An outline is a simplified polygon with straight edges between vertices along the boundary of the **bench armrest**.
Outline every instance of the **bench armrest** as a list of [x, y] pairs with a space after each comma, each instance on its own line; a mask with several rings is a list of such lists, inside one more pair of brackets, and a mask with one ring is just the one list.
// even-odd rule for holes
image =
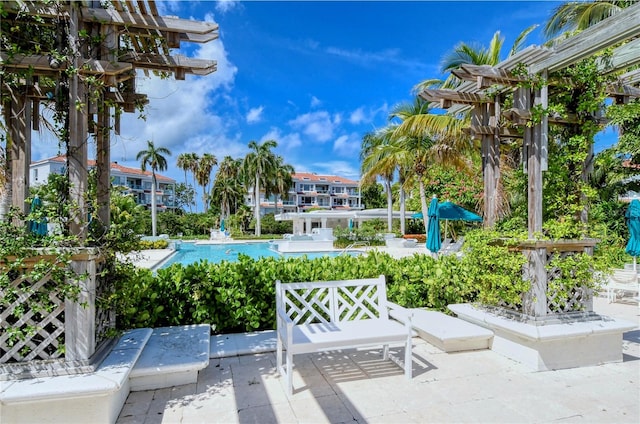
[[284, 342], [288, 345], [293, 331], [294, 324], [290, 317], [286, 313], [281, 307], [276, 307], [276, 319], [277, 323], [276, 328], [278, 334], [280, 334]]

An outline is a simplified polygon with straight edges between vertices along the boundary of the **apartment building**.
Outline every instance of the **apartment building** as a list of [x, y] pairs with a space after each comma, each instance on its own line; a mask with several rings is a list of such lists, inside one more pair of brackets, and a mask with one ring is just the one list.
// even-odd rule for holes
[[[360, 196], [359, 182], [335, 175], [320, 175], [313, 173], [294, 173], [292, 177], [293, 183], [286, 197], [276, 200], [274, 195], [267, 200], [261, 192], [260, 206], [262, 214], [289, 212], [303, 212], [311, 209], [330, 210], [362, 210], [361, 194]], [[253, 195], [247, 195], [246, 204], [253, 207]]]
[[[125, 188], [125, 193], [132, 194], [137, 204], [150, 208], [151, 204], [152, 172], [148, 171], [143, 171], [138, 168], [131, 168], [120, 165], [116, 162], [112, 162], [110, 168], [111, 181], [113, 186], [120, 186]], [[64, 174], [66, 170], [66, 159], [63, 155], [54, 157], [30, 163], [30, 186], [46, 183], [50, 174]], [[168, 177], [156, 173], [157, 189], [156, 194], [157, 208], [160, 210], [165, 209], [167, 210], [176, 208], [175, 197], [175, 191], [176, 181]], [[88, 165], [89, 169], [93, 169], [96, 165], [95, 160], [89, 160]]]

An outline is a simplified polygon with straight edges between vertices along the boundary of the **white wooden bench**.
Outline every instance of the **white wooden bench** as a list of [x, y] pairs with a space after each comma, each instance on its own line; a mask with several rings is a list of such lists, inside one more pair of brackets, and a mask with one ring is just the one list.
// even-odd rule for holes
[[[411, 312], [387, 300], [385, 278], [381, 274], [379, 278], [337, 281], [286, 283], [276, 282], [277, 330], [277, 369], [286, 378], [287, 392], [291, 396], [293, 389], [292, 371], [293, 365], [293, 355], [342, 349], [372, 346], [383, 346], [383, 359], [389, 359], [389, 344], [405, 344], [404, 370], [406, 379], [412, 378], [412, 345]], [[390, 319], [389, 310], [402, 310], [401, 316], [406, 318], [403, 323], [398, 320]], [[286, 363], [283, 365], [283, 350], [286, 351]]]

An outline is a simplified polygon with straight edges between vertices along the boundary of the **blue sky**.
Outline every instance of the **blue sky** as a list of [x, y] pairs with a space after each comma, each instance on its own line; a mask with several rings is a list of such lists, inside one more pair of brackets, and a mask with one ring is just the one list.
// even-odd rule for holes
[[[122, 133], [112, 140], [112, 160], [126, 166], [140, 167], [135, 157], [149, 139], [170, 150], [169, 167], [163, 174], [183, 182], [184, 174], [175, 165], [177, 156], [183, 152], [212, 153], [220, 160], [225, 156], [244, 157], [249, 140], [275, 139], [278, 143], [277, 152], [298, 171], [340, 175], [359, 180], [359, 148], [363, 134], [386, 125], [389, 111], [395, 104], [412, 101], [412, 88], [422, 80], [445, 77], [440, 72], [441, 57], [460, 42], [488, 44], [496, 30], [504, 37], [503, 57], [507, 54], [519, 33], [534, 23], [543, 26], [558, 2], [543, 1], [399, 2], [366, 1], [274, 2], [158, 1], [159, 14], [216, 22], [220, 27], [220, 39], [203, 45], [184, 43], [179, 53], [218, 61], [218, 71], [205, 77], [187, 76], [186, 82], [138, 75], [137, 90], [150, 98], [145, 122], [133, 114], [126, 114], [122, 120]], [[57, 154], [57, 143], [43, 134], [39, 147], [34, 148], [33, 161]], [[529, 36], [527, 44], [543, 44], [539, 28]]]

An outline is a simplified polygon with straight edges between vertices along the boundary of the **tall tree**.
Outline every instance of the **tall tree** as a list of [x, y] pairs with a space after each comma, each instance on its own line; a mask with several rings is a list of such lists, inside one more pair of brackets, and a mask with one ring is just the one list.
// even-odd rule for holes
[[152, 177], [151, 200], [152, 226], [152, 236], [156, 236], [157, 227], [156, 206], [156, 194], [157, 186], [156, 171], [163, 171], [167, 169], [167, 161], [164, 155], [171, 155], [171, 152], [167, 148], [161, 147], [156, 147], [152, 141], [147, 141], [147, 149], [137, 153], [136, 160], [141, 160], [141, 170], [146, 173], [147, 167], [151, 168]]
[[363, 138], [360, 156], [361, 160], [362, 183], [367, 184], [375, 182], [378, 177], [382, 178], [387, 198], [387, 223], [388, 231], [392, 232], [393, 208], [393, 200], [391, 188], [396, 167], [394, 160], [388, 156], [391, 131], [386, 127], [377, 131], [368, 133]]
[[[191, 171], [194, 167], [194, 160], [193, 153], [180, 153], [177, 158], [177, 166], [184, 171], [185, 177], [185, 190], [187, 187], [187, 173]], [[193, 202], [189, 202], [189, 209], [191, 213], [193, 210], [192, 208]]]
[[220, 163], [215, 179], [211, 195], [213, 201], [220, 203], [221, 218], [226, 219], [236, 210], [245, 192], [240, 177], [241, 160], [232, 158], [231, 156], [226, 156]]
[[200, 159], [198, 163], [197, 170], [195, 174], [197, 182], [202, 186], [203, 190], [203, 197], [202, 195], [205, 214], [208, 210], [209, 204], [210, 192], [209, 185], [211, 181], [211, 174], [213, 167], [217, 165], [217, 158], [213, 155], [208, 153], [204, 153]]
[[[450, 51], [446, 53], [441, 60], [441, 72], [446, 73], [456, 69], [465, 64], [482, 65], [489, 65], [494, 66], [501, 62], [502, 50], [504, 43], [504, 37], [502, 37], [500, 31], [496, 31], [490, 41], [488, 47], [478, 43], [472, 43], [460, 42]], [[462, 82], [451, 73], [444, 81], [436, 79], [429, 79], [417, 84], [414, 90], [421, 91], [427, 88], [435, 87], [442, 88], [455, 88]], [[521, 32], [514, 42], [507, 56], [511, 56], [521, 50], [525, 43], [528, 35], [539, 25], [532, 25]]]
[[[189, 170], [192, 174], [193, 180], [194, 198], [197, 199], [197, 188], [196, 190], [197, 184], [197, 176], [196, 176], [199, 166], [200, 158], [198, 154], [191, 152], [193, 153], [187, 153], [188, 157], [186, 162], [191, 165]], [[195, 206], [195, 212], [198, 212], [197, 200], [196, 199]]]
[[563, 3], [555, 8], [549, 21], [545, 25], [544, 30], [544, 34], [548, 40], [567, 32], [578, 31], [583, 30], [617, 13], [621, 10], [637, 3], [637, 0], [598, 0], [596, 1], [574, 1]]
[[[462, 120], [450, 115], [440, 115], [430, 114], [428, 103], [416, 96], [413, 103], [400, 104], [393, 109], [390, 115], [390, 120], [397, 120], [402, 122], [394, 128], [392, 137], [392, 146], [396, 149], [397, 163], [401, 164], [408, 180], [417, 182], [420, 190], [421, 206], [423, 216], [427, 217], [427, 208], [426, 189], [424, 183], [424, 175], [431, 163], [444, 163], [449, 164], [459, 169], [466, 169], [469, 165], [468, 154], [474, 149], [470, 139], [461, 132]], [[409, 168], [413, 171], [409, 175], [405, 170]], [[425, 219], [425, 233], [427, 230], [427, 220]]]
[[283, 157], [277, 155], [276, 160], [276, 167], [274, 170], [272, 191], [276, 195], [275, 202], [275, 212], [278, 213], [278, 198], [284, 199], [284, 198], [288, 193], [293, 183], [293, 175], [295, 171], [292, 165], [284, 163]]
[[250, 151], [244, 158], [242, 167], [245, 178], [248, 185], [253, 184], [254, 192], [254, 217], [256, 221], [255, 233], [256, 237], [261, 235], [260, 210], [260, 189], [265, 177], [271, 174], [276, 167], [277, 163], [276, 155], [270, 150], [277, 147], [277, 142], [274, 140], [267, 140], [261, 144], [255, 141], [250, 141], [248, 144]]

